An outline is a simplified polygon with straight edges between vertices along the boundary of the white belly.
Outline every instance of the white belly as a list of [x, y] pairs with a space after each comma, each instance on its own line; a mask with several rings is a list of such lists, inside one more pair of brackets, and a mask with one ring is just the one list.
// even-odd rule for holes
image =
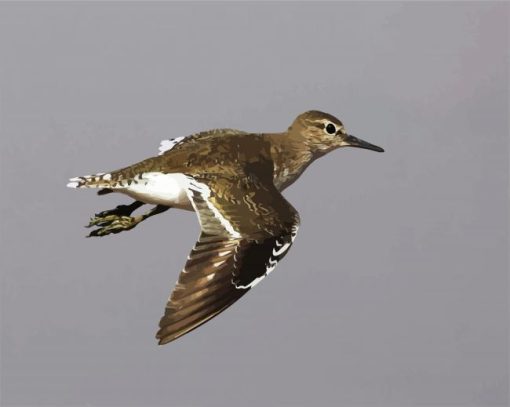
[[175, 173], [167, 174], [156, 172], [147, 172], [138, 177], [137, 183], [134, 182], [130, 185], [117, 191], [124, 193], [137, 200], [150, 204], [171, 206], [189, 209], [191, 204], [188, 198], [187, 191], [188, 180], [186, 176], [180, 173]]

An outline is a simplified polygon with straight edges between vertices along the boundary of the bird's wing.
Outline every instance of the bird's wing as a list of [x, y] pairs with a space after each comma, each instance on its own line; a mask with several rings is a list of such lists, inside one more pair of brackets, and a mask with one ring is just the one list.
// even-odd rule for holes
[[245, 132], [240, 130], [232, 129], [224, 128], [226, 129], [215, 129], [201, 132], [197, 133], [184, 137], [179, 137], [171, 139], [165, 139], [160, 142], [159, 151], [159, 155], [162, 155], [171, 150], [175, 148], [177, 149], [180, 148], [175, 146], [180, 146], [189, 142], [195, 142], [199, 138], [203, 139], [212, 136], [217, 136], [236, 135], [249, 134]]
[[156, 336], [160, 344], [165, 344], [189, 332], [217, 315], [237, 300], [275, 268], [278, 261], [284, 257], [291, 245], [299, 225], [299, 214], [271, 183], [263, 183], [254, 178], [234, 179], [206, 176], [190, 178], [189, 196], [198, 215], [202, 231], [197, 243], [192, 250], [167, 303], [165, 313], [160, 322], [160, 328]]

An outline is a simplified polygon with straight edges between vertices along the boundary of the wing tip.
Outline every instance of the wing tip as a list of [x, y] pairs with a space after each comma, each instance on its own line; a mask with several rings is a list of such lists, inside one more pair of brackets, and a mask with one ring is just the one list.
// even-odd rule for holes
[[160, 329], [157, 333], [155, 338], [156, 338], [158, 346], [162, 346], [174, 341], [188, 332], [186, 332], [179, 334], [175, 334], [165, 335], [162, 333], [163, 329]]
[[157, 345], [159, 346], [163, 346], [171, 342], [172, 340], [173, 342], [173, 339], [169, 339], [161, 338], [160, 339], [156, 338], [158, 342]]

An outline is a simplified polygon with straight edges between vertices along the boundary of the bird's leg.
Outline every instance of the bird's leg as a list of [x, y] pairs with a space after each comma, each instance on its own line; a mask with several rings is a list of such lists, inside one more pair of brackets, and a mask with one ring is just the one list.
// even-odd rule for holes
[[171, 207], [162, 205], [157, 205], [147, 212], [141, 215], [135, 216], [130, 216], [130, 214], [140, 207], [145, 204], [136, 200], [130, 205], [121, 205], [114, 209], [106, 211], [96, 214], [87, 227], [99, 226], [99, 228], [92, 231], [87, 237], [96, 236], [105, 236], [109, 234], [114, 234], [129, 230], [133, 228], [142, 221], [150, 217], [168, 210]]

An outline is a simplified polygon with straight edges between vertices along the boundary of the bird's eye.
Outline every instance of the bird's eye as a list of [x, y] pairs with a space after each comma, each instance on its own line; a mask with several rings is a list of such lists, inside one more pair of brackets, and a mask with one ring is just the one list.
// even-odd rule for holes
[[326, 132], [329, 134], [334, 134], [336, 132], [336, 128], [334, 124], [330, 123], [326, 126]]

